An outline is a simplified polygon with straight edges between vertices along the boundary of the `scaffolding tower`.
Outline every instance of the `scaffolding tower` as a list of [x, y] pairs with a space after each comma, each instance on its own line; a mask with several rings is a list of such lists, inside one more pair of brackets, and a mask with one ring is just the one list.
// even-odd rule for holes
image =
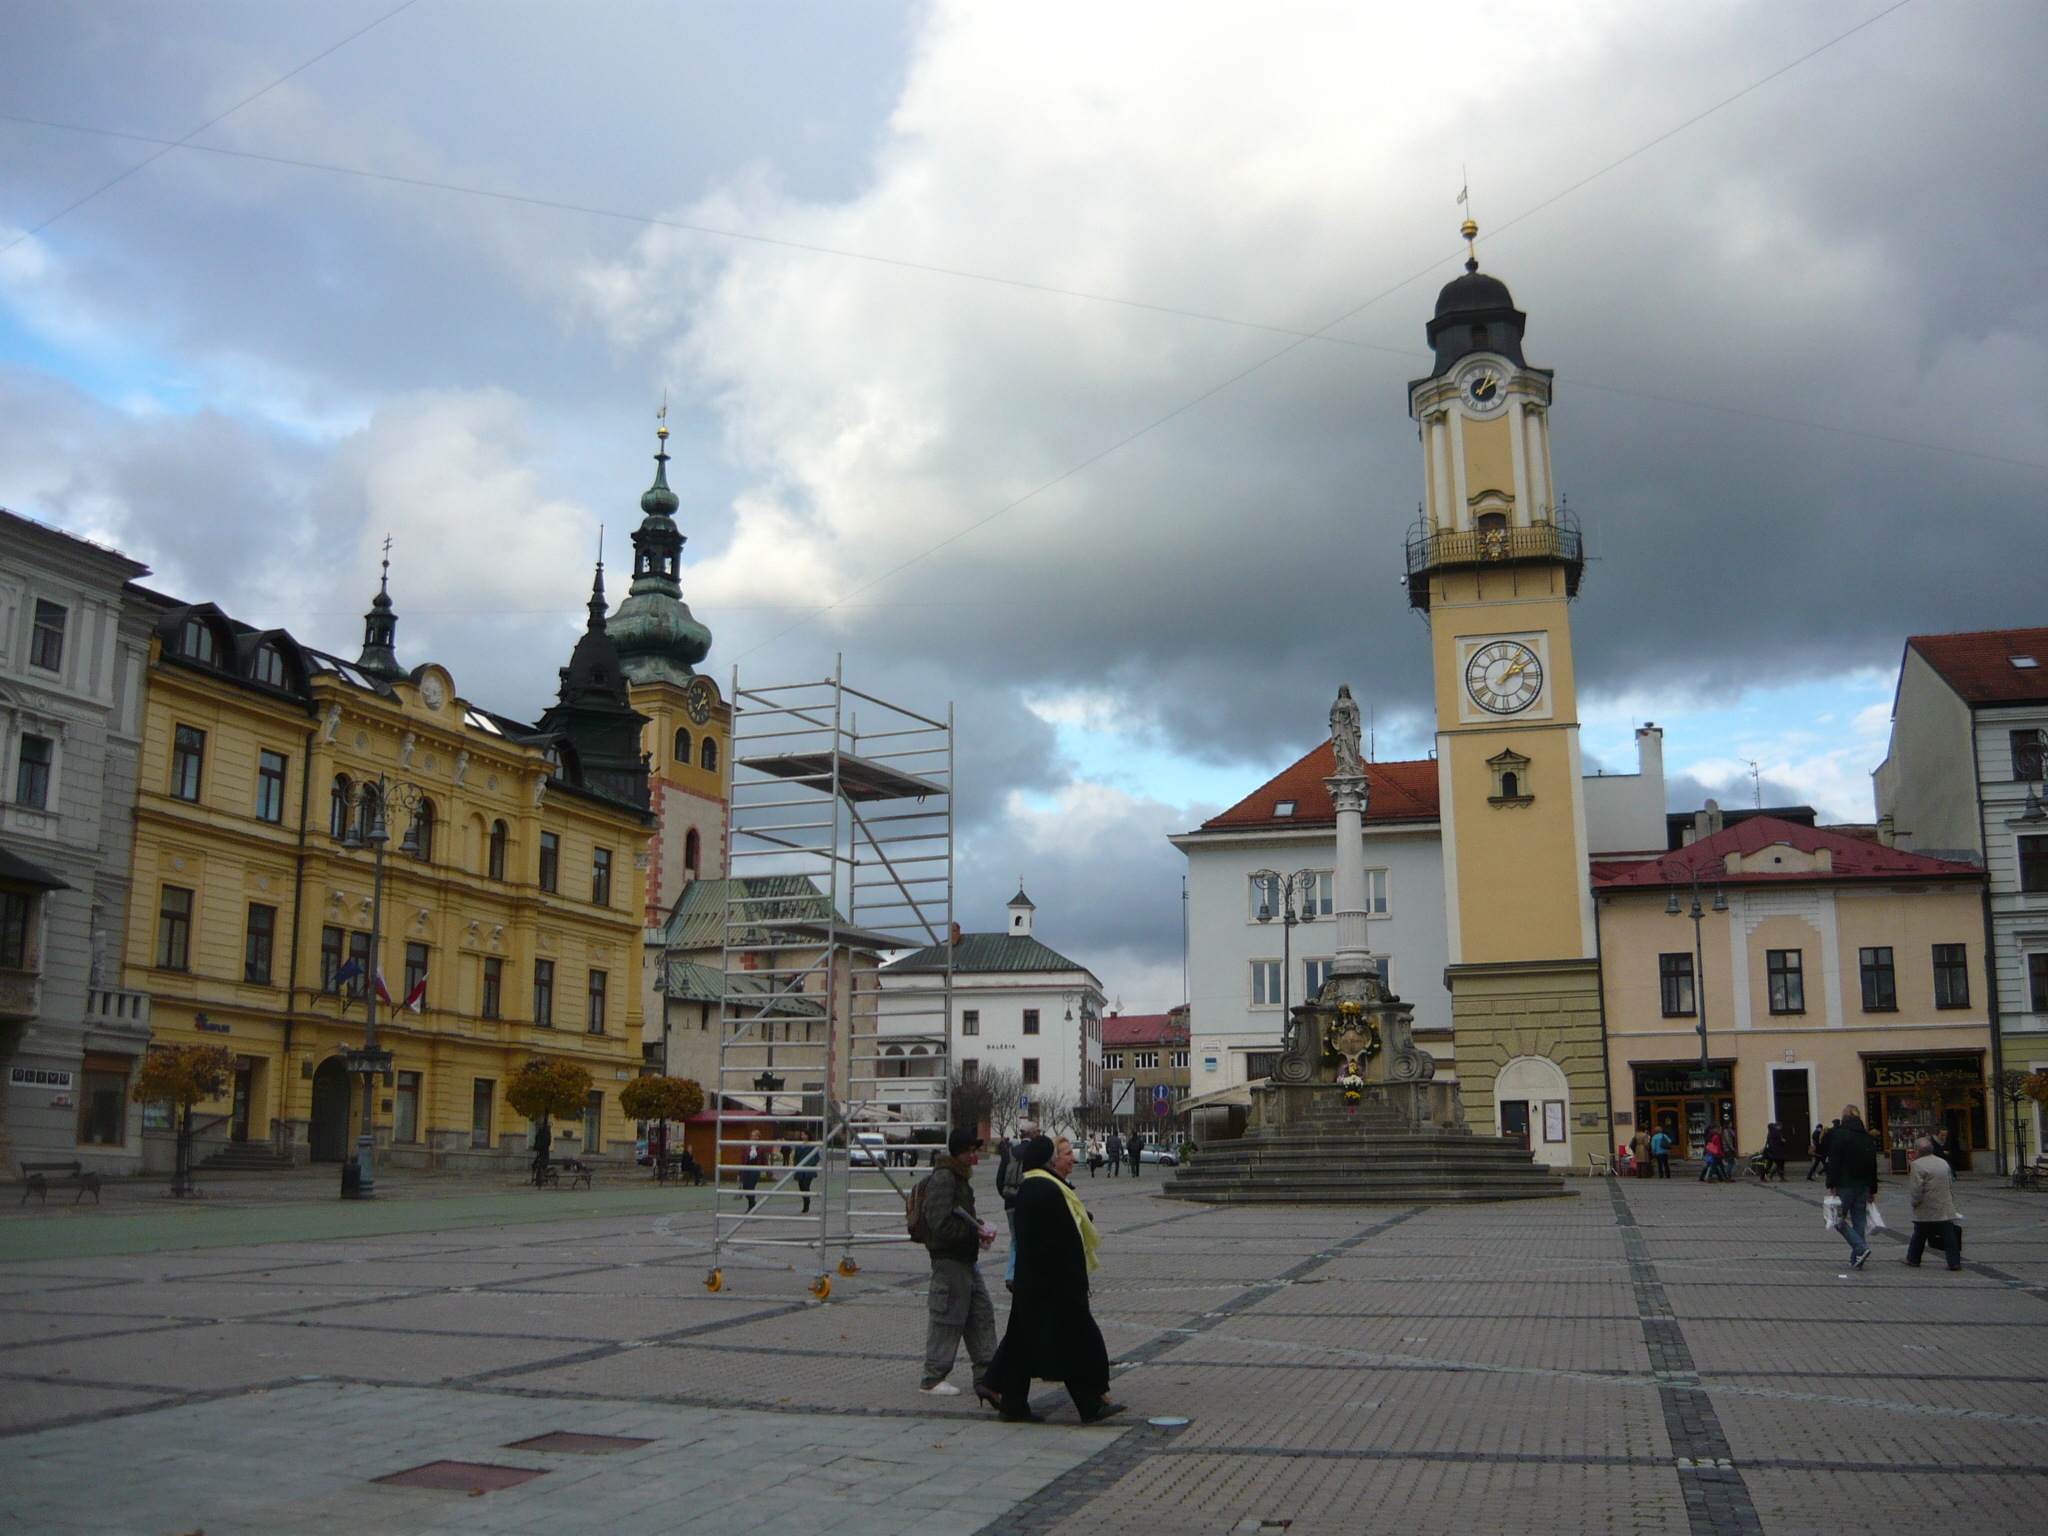
[[[857, 1248], [909, 1241], [904, 1216], [916, 1162], [948, 1132], [953, 912], [953, 729], [950, 705], [941, 721], [847, 686], [837, 662], [831, 678], [750, 688], [732, 674], [733, 721], [715, 1138], [714, 1243], [707, 1288], [723, 1290], [742, 1253], [781, 1267], [810, 1269], [812, 1296], [829, 1297], [833, 1253], [841, 1276], [858, 1272]], [[944, 966], [915, 987], [881, 993], [879, 966], [895, 952], [937, 946]]]

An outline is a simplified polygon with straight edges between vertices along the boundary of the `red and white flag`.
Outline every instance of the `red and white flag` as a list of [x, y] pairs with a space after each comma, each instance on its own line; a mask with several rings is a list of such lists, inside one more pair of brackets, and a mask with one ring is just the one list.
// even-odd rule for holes
[[416, 1013], [422, 1011], [427, 984], [426, 978], [424, 973], [406, 995], [403, 1006]]

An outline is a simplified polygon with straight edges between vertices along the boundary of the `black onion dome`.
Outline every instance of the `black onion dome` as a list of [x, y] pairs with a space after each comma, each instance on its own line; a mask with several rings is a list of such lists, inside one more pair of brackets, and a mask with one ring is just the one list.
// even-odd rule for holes
[[1463, 357], [1475, 352], [1487, 352], [1504, 357], [1518, 365], [1524, 365], [1521, 343], [1527, 316], [1516, 308], [1507, 285], [1496, 277], [1472, 269], [1469, 262], [1467, 270], [1442, 287], [1433, 316], [1425, 333], [1436, 355], [1432, 376], [1441, 376]]

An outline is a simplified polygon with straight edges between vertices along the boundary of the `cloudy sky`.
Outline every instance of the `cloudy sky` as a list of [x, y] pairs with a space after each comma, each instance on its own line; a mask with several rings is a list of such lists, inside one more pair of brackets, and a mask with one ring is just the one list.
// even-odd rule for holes
[[1050, 941], [1087, 959], [1133, 1010], [1180, 1000], [1178, 857], [1164, 842], [1311, 745], [1339, 680], [1373, 708], [1381, 757], [1421, 756], [1431, 732], [1426, 633], [1395, 585], [1421, 476], [1403, 385], [1424, 369], [1423, 321], [1458, 260], [1456, 191], [1469, 175], [1483, 258], [1529, 313], [1528, 356], [1558, 371], [1553, 454], [1595, 556], [1575, 612], [1589, 755], [1625, 770], [1637, 721], [1666, 724], [1674, 806], [1763, 795], [1865, 820], [1903, 635], [2039, 622], [2048, 413], [2046, 10], [2025, 0], [1411, 5], [688, 3], [7, 4], [0, 27], [0, 505], [112, 542], [155, 565], [158, 586], [347, 650], [389, 531], [404, 658], [448, 663], [466, 694], [505, 712], [538, 712], [576, 630], [601, 523], [617, 560], [648, 474], [653, 409], [668, 392], [692, 606], [718, 635], [710, 666], [755, 682], [818, 675], [835, 654], [872, 690], [960, 711], [967, 822], [964, 917], [988, 926], [1022, 873]]

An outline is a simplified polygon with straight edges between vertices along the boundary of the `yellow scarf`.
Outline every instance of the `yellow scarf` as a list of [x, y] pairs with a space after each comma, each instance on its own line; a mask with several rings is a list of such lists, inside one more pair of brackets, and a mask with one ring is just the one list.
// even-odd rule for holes
[[1098, 1250], [1100, 1243], [1100, 1235], [1075, 1191], [1063, 1181], [1045, 1169], [1032, 1169], [1023, 1176], [1027, 1179], [1037, 1177], [1053, 1182], [1063, 1195], [1083, 1243], [1087, 1271], [1092, 1272], [1099, 1268]]

